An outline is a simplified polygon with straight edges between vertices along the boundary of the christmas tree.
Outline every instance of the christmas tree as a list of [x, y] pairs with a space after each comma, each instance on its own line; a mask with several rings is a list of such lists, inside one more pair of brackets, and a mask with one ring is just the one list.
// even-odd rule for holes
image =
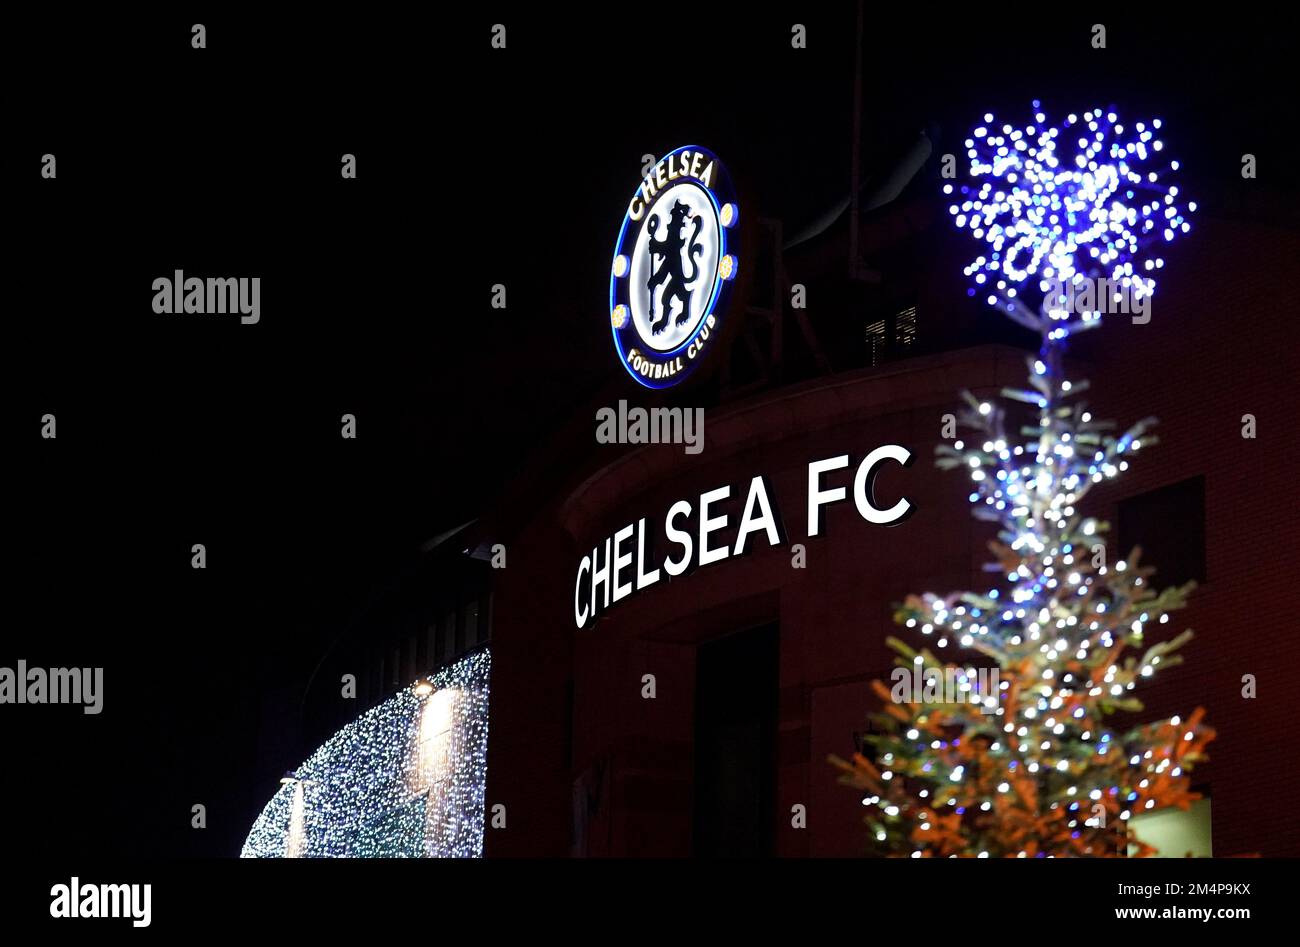
[[[1096, 109], [1053, 126], [1040, 111], [1026, 128], [996, 127], [990, 114], [966, 142], [971, 184], [945, 187], [955, 224], [981, 242], [981, 254], [966, 268], [974, 293], [1041, 338], [1038, 356], [1028, 356], [1028, 386], [982, 402], [965, 392], [967, 406], [958, 419], [970, 437], [937, 447], [939, 467], [968, 472], [975, 516], [998, 524], [997, 539], [990, 543], [999, 582], [983, 592], [911, 596], [896, 610], [895, 621], [921, 637], [919, 649], [890, 637], [898, 658], [891, 686], [872, 685], [885, 704], [868, 739], [875, 758], [831, 759], [863, 794], [867, 823], [881, 853], [914, 857], [1092, 857], [1155, 853], [1124, 830], [1131, 816], [1196, 800], [1187, 775], [1214, 734], [1202, 721], [1203, 711], [1115, 730], [1107, 721], [1142, 712], [1134, 691], [1141, 681], [1176, 664], [1190, 631], [1147, 646], [1144, 635], [1183, 605], [1193, 584], [1156, 591], [1138, 550], [1109, 565], [1103, 538], [1108, 526], [1079, 510], [1090, 489], [1125, 472], [1132, 456], [1154, 443], [1147, 418], [1117, 437], [1080, 400], [1088, 383], [1068, 377], [1062, 354], [1071, 336], [1100, 324], [1103, 312], [1146, 312], [1163, 259], [1154, 250], [1190, 229], [1177, 187], [1163, 181], [1179, 164], [1164, 158], [1158, 120], [1126, 129], [1115, 112]], [[984, 662], [961, 665], [937, 656], [959, 648]]]

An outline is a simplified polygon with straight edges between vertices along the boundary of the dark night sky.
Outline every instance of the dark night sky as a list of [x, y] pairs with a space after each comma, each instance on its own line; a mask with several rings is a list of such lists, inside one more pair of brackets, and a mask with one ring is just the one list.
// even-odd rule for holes
[[[3, 708], [7, 753], [27, 775], [5, 778], [6, 807], [38, 817], [16, 828], [22, 843], [100, 854], [233, 855], [278, 775], [311, 749], [298, 743], [297, 701], [317, 657], [424, 539], [479, 514], [579, 401], [617, 376], [604, 315], [610, 247], [643, 156], [695, 141], [720, 153], [769, 215], [795, 230], [848, 193], [854, 21], [851, 3], [718, 15], [665, 6], [624, 16], [581, 6], [564, 15], [490, 13], [480, 20], [305, 22], [283, 26], [206, 14], [210, 49], [190, 51], [188, 17], [142, 23], [94, 18], [14, 30], [27, 65], [11, 64], [5, 214], [16, 241], [4, 352], [10, 515], [5, 567], [9, 612], [0, 665], [106, 665], [106, 714], [92, 719], [67, 708]], [[1256, 152], [1266, 186], [1287, 191], [1294, 149], [1293, 25], [1204, 16], [1182, 22], [1094, 14], [1034, 23], [925, 11], [890, 22], [872, 4], [864, 33], [863, 179], [882, 173], [925, 127], [950, 151], [986, 109], [1018, 119], [1033, 97], [1062, 112], [1102, 105], [1162, 116], [1194, 179], [1237, 175], [1241, 153]], [[197, 275], [262, 275], [264, 317], [256, 328], [153, 316], [149, 283], [179, 267]], [[57, 190], [31, 172], [47, 150], [59, 155]], [[187, 827], [192, 802], [208, 804], [212, 829], [196, 834]], [[359, 180], [339, 181], [338, 155], [358, 154]], [[37, 439], [38, 417], [58, 414], [58, 442]], [[342, 412], [359, 416], [358, 442], [337, 437]], [[487, 48], [494, 21], [509, 25], [507, 52]], [[790, 22], [808, 25], [809, 49], [790, 49]], [[207, 543], [209, 569], [189, 569], [191, 543]], [[509, 309], [489, 309], [489, 286], [507, 284]], [[1108, 49], [1089, 48], [1089, 26], [1107, 24]]]

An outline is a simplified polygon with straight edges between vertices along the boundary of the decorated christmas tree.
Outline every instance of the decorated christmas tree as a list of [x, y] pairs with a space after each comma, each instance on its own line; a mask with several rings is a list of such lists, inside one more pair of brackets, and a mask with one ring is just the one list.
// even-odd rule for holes
[[1184, 604], [1192, 585], [1156, 590], [1138, 549], [1108, 563], [1104, 524], [1080, 509], [1091, 487], [1123, 474], [1131, 459], [1154, 443], [1144, 419], [1117, 437], [1080, 400], [1088, 382], [1069, 378], [1062, 356], [1071, 336], [1100, 324], [1103, 312], [1146, 313], [1163, 260], [1157, 250], [1189, 229], [1178, 188], [1164, 182], [1179, 166], [1163, 154], [1159, 120], [1127, 127], [1114, 112], [1095, 109], [1051, 125], [1040, 111], [1028, 127], [994, 126], [992, 114], [966, 140], [970, 183], [945, 186], [955, 224], [981, 243], [980, 254], [967, 268], [975, 294], [1041, 338], [1039, 354], [1028, 358], [1028, 386], [982, 402], [965, 392], [967, 407], [958, 418], [966, 437], [938, 447], [938, 466], [967, 473], [975, 516], [998, 524], [989, 567], [999, 578], [985, 591], [908, 597], [894, 615], [919, 645], [888, 639], [899, 656], [891, 685], [873, 684], [885, 707], [874, 719], [870, 757], [832, 758], [846, 782], [860, 789], [875, 845], [884, 854], [915, 857], [1017, 857], [1149, 855], [1155, 852], [1126, 831], [1131, 816], [1195, 801], [1188, 774], [1214, 736], [1198, 709], [1187, 716], [1112, 728], [1117, 718], [1140, 721], [1142, 706], [1133, 693], [1143, 680], [1176, 664], [1190, 631], [1148, 645], [1145, 637]]

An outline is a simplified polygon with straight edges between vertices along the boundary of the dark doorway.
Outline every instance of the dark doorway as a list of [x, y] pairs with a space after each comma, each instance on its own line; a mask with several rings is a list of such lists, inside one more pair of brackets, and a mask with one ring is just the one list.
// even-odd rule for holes
[[778, 682], [778, 625], [771, 624], [705, 643], [698, 647], [695, 720], [694, 855], [706, 857], [759, 857], [772, 855]]

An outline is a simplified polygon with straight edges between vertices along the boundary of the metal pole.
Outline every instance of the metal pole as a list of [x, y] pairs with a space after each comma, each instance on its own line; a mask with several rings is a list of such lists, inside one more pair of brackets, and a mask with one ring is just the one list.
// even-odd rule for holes
[[858, 233], [860, 170], [860, 141], [862, 78], [862, 42], [863, 8], [862, 0], [858, 0], [855, 57], [852, 128], [849, 255], [849, 275], [851, 279], [857, 278], [858, 266]]

